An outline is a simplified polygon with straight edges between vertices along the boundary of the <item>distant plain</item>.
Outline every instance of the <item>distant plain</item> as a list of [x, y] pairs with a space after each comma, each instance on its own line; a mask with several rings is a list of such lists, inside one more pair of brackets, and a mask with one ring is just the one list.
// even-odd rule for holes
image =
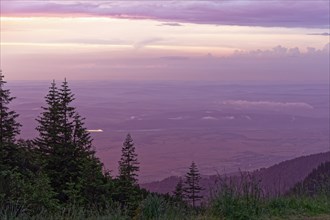
[[[179, 81], [152, 81], [148, 82], [130, 81], [69, 81], [72, 91], [75, 95], [76, 99], [74, 103], [81, 115], [86, 118], [87, 128], [91, 130], [102, 130], [103, 132], [92, 133], [97, 154], [108, 169], [112, 170], [114, 176], [117, 172], [117, 162], [120, 157], [121, 145], [126, 133], [130, 132], [134, 140], [140, 163], [140, 182], [147, 182], [161, 179], [175, 175], [183, 175], [193, 159], [196, 162], [202, 174], [207, 175], [226, 172], [235, 172], [239, 169], [250, 170], [270, 166], [281, 161], [301, 156], [329, 150], [329, 84], [296, 84], [284, 83], [280, 84], [254, 83], [245, 84], [240, 83], [187, 82]], [[34, 129], [37, 125], [35, 119], [40, 114], [50, 82], [40, 81], [10, 81], [7, 86], [17, 98], [11, 105], [20, 115], [19, 121], [23, 124], [21, 138], [29, 138], [37, 136]], [[62, 82], [57, 82], [58, 87]]]

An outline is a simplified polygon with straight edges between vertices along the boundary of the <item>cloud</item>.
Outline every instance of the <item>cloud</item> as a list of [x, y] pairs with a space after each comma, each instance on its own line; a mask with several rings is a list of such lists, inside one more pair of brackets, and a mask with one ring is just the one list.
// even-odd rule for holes
[[329, 28], [329, 4], [328, 0], [309, 1], [291, 1], [283, 0], [261, 1], [249, 0], [243, 1], [164, 1], [130, 1], [129, 4], [125, 1], [56, 1], [27, 1], [11, 0], [1, 4], [3, 16], [19, 15], [34, 16], [79, 16], [83, 15], [92, 16], [102, 16], [131, 19], [152, 19], [166, 22], [168, 24], [175, 24], [179, 22], [222, 25], [255, 26], [272, 27], [296, 27], [319, 28]]
[[330, 36], [330, 33], [324, 32], [322, 33], [311, 33], [307, 35], [312, 35], [325, 36]]
[[327, 53], [329, 57], [330, 49], [330, 43], [329, 43], [327, 44], [323, 47], [323, 52]]
[[175, 61], [179, 61], [188, 60], [189, 58], [190, 57], [182, 56], [166, 56], [162, 57], [160, 57], [158, 58], [162, 60]]
[[179, 23], [175, 23], [171, 22], [173, 23], [167, 22], [169, 23], [163, 23], [158, 26], [183, 26], [183, 25]]
[[200, 119], [204, 120], [219, 120], [217, 118], [210, 116], [205, 116]]
[[277, 109], [297, 109], [295, 108], [304, 109], [313, 109], [315, 108], [311, 105], [307, 103], [303, 102], [284, 102], [264, 101], [257, 101], [237, 100], [228, 100], [223, 102], [224, 105], [241, 108], [258, 108]]
[[126, 45], [129, 43], [123, 40], [115, 39], [84, 39], [80, 38], [82, 39], [65, 39], [53, 42], [56, 43], [70, 43], [79, 44], [96, 45]]
[[322, 55], [328, 55], [329, 51], [329, 47], [330, 43], [325, 45], [322, 49], [318, 49], [311, 47], [307, 47], [305, 53], [301, 52], [299, 48], [297, 47], [291, 48], [287, 48], [280, 45], [276, 46], [271, 49], [264, 50], [256, 49], [258, 50], [244, 51], [240, 51], [238, 50], [234, 52], [234, 56], [241, 57], [258, 57], [267, 58], [274, 57], [272, 58], [281, 57], [289, 57], [308, 56], [317, 54]]
[[248, 120], [252, 120], [253, 119], [249, 116], [247, 115], [243, 117]]
[[[326, 44], [323, 49], [309, 48], [306, 52], [297, 48], [275, 47], [276, 49], [236, 52], [233, 56], [225, 57], [219, 57], [215, 56], [211, 59], [202, 56], [187, 56], [187, 54], [178, 54], [170, 52], [158, 54], [154, 56], [139, 53], [138, 57], [129, 50], [115, 57], [112, 53], [105, 51], [88, 53], [72, 54], [66, 52], [45, 54], [43, 53], [33, 53], [7, 54], [3, 60], [4, 66], [12, 79], [29, 79], [32, 77], [42, 80], [57, 79], [61, 79], [68, 75], [73, 79], [84, 79], [103, 80], [107, 79], [132, 80], [207, 80], [223, 82], [264, 82], [281, 83], [285, 82], [294, 83], [329, 83], [329, 52], [330, 44]], [[22, 66], [24, 66], [24, 74], [22, 74]], [[179, 59], [180, 56], [188, 58]], [[159, 55], [166, 57], [162, 59]]]
[[142, 41], [140, 41], [134, 44], [134, 48], [136, 49], [140, 49], [146, 46], [151, 44], [156, 43], [163, 41], [165, 40], [162, 38], [154, 37], [156, 38], [152, 38], [146, 39]]
[[226, 116], [222, 118], [225, 118], [223, 119], [230, 120], [234, 120], [236, 118], [233, 116]]

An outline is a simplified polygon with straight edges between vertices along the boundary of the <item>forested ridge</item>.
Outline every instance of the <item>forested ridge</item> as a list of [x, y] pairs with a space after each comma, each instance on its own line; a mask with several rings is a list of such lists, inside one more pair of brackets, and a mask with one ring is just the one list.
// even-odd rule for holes
[[[54, 80], [50, 85], [49, 90], [45, 96], [41, 114], [37, 118], [37, 137], [27, 140], [19, 139], [21, 125], [17, 120], [19, 116], [14, 109], [10, 109], [10, 103], [14, 100], [4, 80], [4, 75], [0, 71], [0, 203], [0, 219], [196, 219], [257, 219], [266, 216], [283, 216], [298, 213], [309, 215], [314, 214], [330, 214], [330, 213], [329, 164], [321, 165], [317, 174], [311, 174], [306, 181], [301, 184], [300, 190], [292, 190], [292, 194], [277, 198], [268, 198], [260, 187], [260, 182], [248, 174], [243, 173], [239, 182], [219, 176], [218, 187], [212, 191], [212, 196], [206, 200], [201, 193], [204, 189], [199, 185], [200, 175], [196, 164], [193, 160], [190, 166], [187, 170], [187, 174], [179, 181], [172, 194], [158, 194], [149, 192], [139, 186], [138, 177], [140, 170], [138, 157], [132, 135], [128, 133], [123, 139], [121, 156], [118, 160], [118, 176], [113, 176], [110, 171], [104, 169], [102, 162], [97, 158], [91, 136], [84, 123], [85, 119], [74, 106], [75, 97], [66, 79], [58, 85]], [[321, 190], [314, 185], [310, 186], [314, 179], [325, 181]], [[313, 203], [318, 204], [318, 207], [304, 207]], [[294, 206], [289, 201], [295, 201]]]

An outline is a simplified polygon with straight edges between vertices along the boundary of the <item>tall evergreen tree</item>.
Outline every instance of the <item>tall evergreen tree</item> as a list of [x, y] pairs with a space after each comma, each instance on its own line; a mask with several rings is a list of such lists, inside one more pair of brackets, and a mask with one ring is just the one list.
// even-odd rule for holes
[[131, 135], [127, 134], [125, 141], [123, 142], [121, 158], [119, 162], [119, 174], [118, 178], [119, 182], [119, 199], [124, 207], [125, 204], [129, 209], [133, 209], [135, 207], [137, 199], [137, 193], [138, 185], [137, 180], [139, 168], [139, 163], [137, 159], [137, 155], [135, 152], [135, 147]]
[[135, 152], [135, 148], [133, 140], [130, 134], [127, 134], [126, 138], [123, 144], [122, 151], [121, 159], [119, 162], [119, 179], [128, 182], [132, 185], [136, 185], [137, 183], [137, 178], [138, 174], [137, 173], [139, 170], [139, 163], [137, 159], [137, 155]]
[[200, 193], [203, 189], [199, 184], [200, 178], [201, 180], [200, 174], [198, 170], [197, 166], [193, 161], [189, 169], [189, 172], [186, 174], [185, 179], [186, 177], [184, 191], [186, 199], [189, 201], [190, 201], [194, 208], [196, 207], [196, 202], [202, 199], [204, 197], [200, 195]]
[[[15, 143], [16, 141], [16, 137], [20, 132], [20, 124], [16, 120], [18, 115], [15, 111], [11, 110], [8, 106], [15, 97], [11, 97], [10, 90], [4, 88], [6, 83], [3, 79], [4, 79], [4, 75], [2, 74], [2, 70], [0, 70], [0, 162], [1, 166], [7, 166], [12, 163], [12, 162], [16, 160], [15, 155], [17, 151], [17, 147]], [[1, 167], [1, 170], [5, 168]], [[6, 167], [11, 168], [13, 167]]]
[[180, 179], [177, 184], [174, 191], [173, 190], [173, 195], [176, 200], [179, 201], [183, 201], [184, 195], [184, 188], [183, 181], [180, 177]]
[[62, 140], [60, 136], [62, 127], [61, 122], [60, 107], [60, 103], [58, 91], [55, 81], [53, 81], [50, 88], [48, 93], [45, 97], [46, 107], [42, 107], [43, 112], [41, 114], [37, 119], [38, 125], [36, 129], [39, 133], [39, 137], [35, 138], [35, 143], [43, 154], [44, 155], [48, 155], [53, 154], [55, 149], [61, 144], [60, 140]]
[[50, 186], [48, 177], [43, 174], [35, 163], [36, 158], [33, 149], [31, 148], [32, 144], [30, 141], [16, 140], [16, 136], [20, 133], [20, 124], [16, 121], [18, 114], [14, 111], [10, 110], [8, 105], [15, 98], [10, 96], [10, 91], [4, 88], [6, 82], [3, 79], [4, 77], [0, 69], [0, 207], [3, 211], [7, 207], [15, 207], [16, 205], [27, 206], [35, 210], [46, 208], [52, 208], [56, 205], [56, 201], [51, 198], [54, 194]]
[[95, 151], [92, 148], [92, 140], [89, 133], [84, 125], [84, 119], [79, 116], [72, 104], [74, 97], [68, 85], [66, 79], [62, 84], [59, 90], [54, 81], [46, 97], [46, 102], [47, 106], [43, 107], [44, 111], [38, 119], [39, 125], [37, 128], [39, 135], [35, 142], [38, 146], [45, 162], [45, 169], [57, 194], [58, 199], [62, 202], [88, 203], [86, 201], [96, 197], [88, 194], [88, 187], [94, 186], [92, 181], [103, 181], [102, 164], [95, 155]]
[[0, 70], [0, 145], [2, 148], [4, 144], [9, 143], [13, 143], [15, 142], [15, 138], [20, 132], [20, 126], [21, 126], [16, 120], [18, 116], [18, 114], [14, 111], [10, 110], [8, 106], [13, 99], [15, 99], [15, 97], [11, 97], [10, 92], [10, 90], [4, 88], [6, 81], [2, 80], [4, 79], [4, 75], [2, 74], [2, 70]]
[[74, 123], [76, 114], [75, 109], [71, 104], [75, 99], [68, 85], [68, 83], [65, 79], [61, 86], [60, 90], [59, 91], [60, 109], [60, 113], [62, 117], [62, 123], [61, 121], [62, 127], [62, 144], [66, 145], [70, 144], [73, 131], [74, 127]]

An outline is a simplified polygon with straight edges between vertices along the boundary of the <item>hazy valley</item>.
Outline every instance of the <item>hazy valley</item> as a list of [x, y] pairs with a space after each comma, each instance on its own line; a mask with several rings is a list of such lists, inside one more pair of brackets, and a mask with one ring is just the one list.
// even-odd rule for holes
[[[252, 170], [273, 165], [282, 161], [305, 155], [329, 151], [329, 92], [327, 84], [263, 84], [259, 83], [241, 84], [202, 82], [159, 81], [141, 82], [119, 81], [70, 81], [71, 88], [76, 97], [75, 104], [79, 111], [86, 119], [88, 129], [104, 131], [93, 133], [94, 143], [98, 155], [104, 163], [106, 168], [113, 170], [113, 174], [117, 174], [117, 162], [120, 156], [121, 146], [126, 133], [130, 132], [134, 139], [141, 164], [140, 182], [148, 182], [172, 176], [184, 175], [192, 159], [197, 163], [202, 174], [207, 175], [226, 172], [236, 172], [239, 168], [243, 170]], [[18, 97], [12, 104], [13, 108], [20, 114], [19, 120], [23, 125], [21, 137], [26, 138], [35, 136], [36, 118], [41, 111], [40, 107], [44, 105], [43, 98], [47, 92], [50, 82], [40, 81], [10, 81], [10, 88], [13, 95]]]

